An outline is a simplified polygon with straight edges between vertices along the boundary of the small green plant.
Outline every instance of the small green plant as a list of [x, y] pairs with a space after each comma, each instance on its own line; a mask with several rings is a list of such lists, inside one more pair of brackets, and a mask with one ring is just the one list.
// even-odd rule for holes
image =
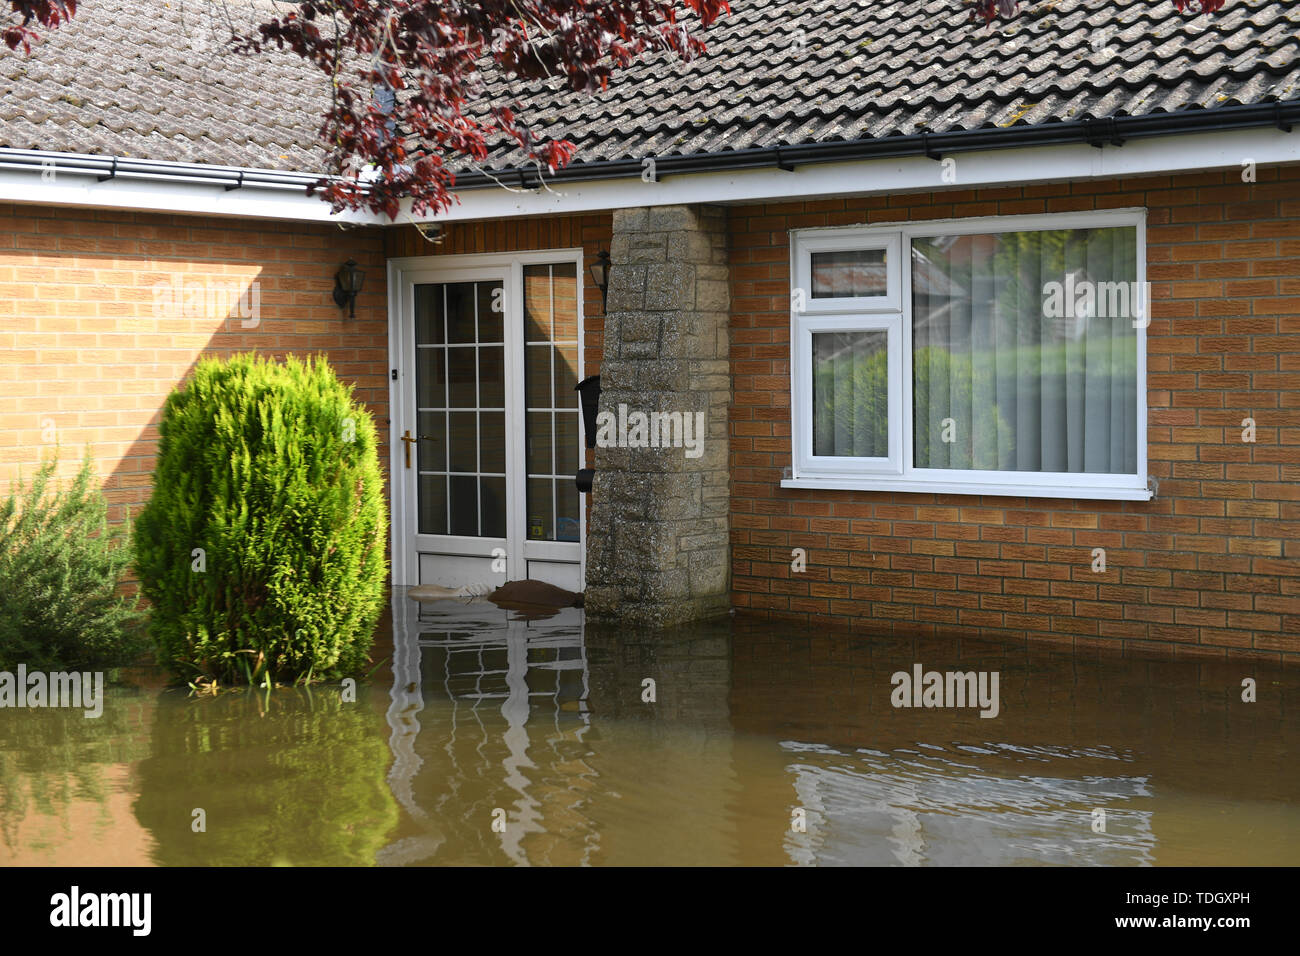
[[107, 524], [107, 505], [101, 492], [93, 487], [95, 472], [88, 454], [73, 482], [60, 490], [56, 485], [57, 455], [40, 465], [26, 489], [18, 482], [0, 505], [0, 669], [11, 670], [20, 663], [32, 670], [57, 670], [96, 666], [113, 666], [133, 662], [148, 645], [140, 626], [135, 597], [119, 594], [119, 583], [131, 560], [129, 533]]
[[387, 523], [374, 423], [323, 358], [305, 362], [292, 357], [282, 364], [251, 355], [201, 361], [192, 379], [167, 399], [160, 424], [160, 441], [152, 498], [136, 522], [136, 566], [143, 592], [152, 604], [151, 628], [161, 661], [185, 679], [265, 685], [304, 678], [332, 680], [362, 668], [386, 594], [385, 530]]

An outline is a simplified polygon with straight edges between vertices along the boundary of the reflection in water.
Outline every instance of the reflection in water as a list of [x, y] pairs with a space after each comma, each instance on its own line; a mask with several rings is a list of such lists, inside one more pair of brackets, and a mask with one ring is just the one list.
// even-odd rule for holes
[[[151, 862], [164, 864], [811, 865], [1166, 865], [1300, 862], [1300, 771], [1287, 756], [1300, 731], [1295, 673], [1258, 666], [1075, 657], [1022, 644], [817, 633], [769, 623], [725, 621], [664, 635], [597, 629], [572, 608], [535, 620], [484, 603], [417, 604], [398, 592], [380, 656], [392, 659], [349, 703], [335, 686], [192, 699], [175, 691], [116, 688], [98, 722], [65, 712], [0, 710], [0, 860], [7, 862]], [[918, 662], [937, 670], [996, 670], [1000, 673], [1001, 715], [983, 720], [976, 711], [891, 707], [891, 674]], [[1250, 674], [1259, 681], [1259, 703], [1240, 702], [1240, 680]], [[207, 833], [192, 832], [193, 809], [206, 811]], [[654, 700], [643, 699], [646, 679], [654, 680]], [[1094, 811], [1104, 811], [1105, 827], [1094, 829]], [[800, 809], [807, 828], [790, 825]]]
[[[380, 733], [382, 721], [364, 701], [344, 703], [338, 686], [313, 690], [284, 688], [268, 693], [249, 690], [194, 701], [174, 692], [162, 696], [154, 713], [149, 756], [138, 764], [138, 796], [134, 809], [139, 822], [151, 831], [157, 843], [155, 862], [168, 865], [370, 865], [396, 823], [397, 807], [382, 778], [390, 756]], [[206, 832], [193, 832], [194, 810], [204, 810]]]

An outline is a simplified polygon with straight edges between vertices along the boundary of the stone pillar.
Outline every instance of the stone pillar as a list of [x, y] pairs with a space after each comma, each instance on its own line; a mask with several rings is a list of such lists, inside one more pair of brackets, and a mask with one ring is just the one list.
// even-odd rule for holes
[[731, 388], [729, 361], [729, 296], [725, 208], [712, 206], [670, 206], [615, 210], [602, 360], [600, 412], [620, 416], [620, 406], [626, 406], [629, 438], [635, 439], [633, 413], [680, 413], [694, 423], [703, 412], [704, 434], [698, 458], [680, 447], [597, 447], [587, 547], [586, 610], [594, 618], [657, 628], [724, 614], [730, 606], [728, 423]]

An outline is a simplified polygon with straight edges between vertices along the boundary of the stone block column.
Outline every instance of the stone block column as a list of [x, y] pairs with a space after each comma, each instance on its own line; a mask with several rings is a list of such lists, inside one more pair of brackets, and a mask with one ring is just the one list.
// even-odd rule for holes
[[609, 428], [595, 454], [595, 475], [587, 540], [586, 607], [590, 617], [640, 626], [662, 627], [725, 614], [730, 605], [728, 423], [731, 388], [729, 360], [729, 293], [725, 208], [713, 206], [670, 206], [615, 210], [602, 358], [600, 410], [635, 424], [633, 413], [679, 414], [695, 423], [703, 412], [703, 433], [697, 458], [684, 447], [634, 447], [638, 434], [629, 426], [627, 447], [609, 446]]

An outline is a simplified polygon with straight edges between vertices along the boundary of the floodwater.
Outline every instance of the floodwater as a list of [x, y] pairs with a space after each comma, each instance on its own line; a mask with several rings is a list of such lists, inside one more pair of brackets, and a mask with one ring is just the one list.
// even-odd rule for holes
[[[101, 718], [87, 720], [80, 711], [0, 709], [0, 864], [147, 865], [809, 865], [1177, 865], [1300, 864], [1300, 670], [1249, 663], [1165, 661], [1070, 655], [1040, 645], [841, 634], [741, 619], [655, 636], [597, 629], [572, 609], [535, 621], [481, 602], [416, 604], [399, 593], [376, 650], [386, 661], [349, 701], [340, 685], [234, 692], [196, 700], [147, 673], [111, 690]], [[893, 707], [893, 674], [923, 670], [998, 673], [999, 714], [984, 719], [977, 708]], [[1241, 700], [1246, 677], [1256, 680], [1256, 703]]]

